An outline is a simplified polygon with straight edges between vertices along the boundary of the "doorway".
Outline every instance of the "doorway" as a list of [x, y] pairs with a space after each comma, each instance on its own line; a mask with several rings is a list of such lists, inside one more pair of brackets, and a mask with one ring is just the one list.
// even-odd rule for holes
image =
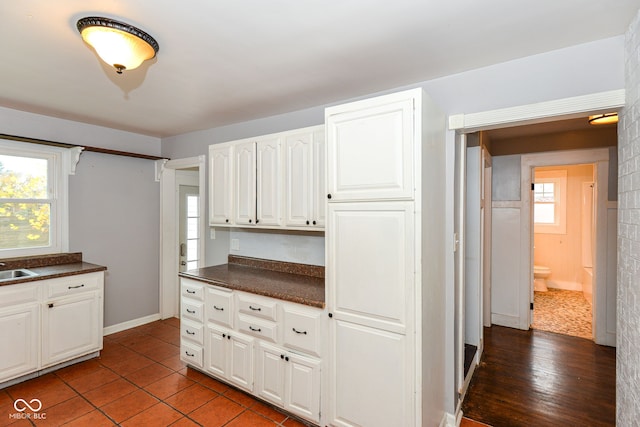
[[[158, 177], [161, 188], [161, 210], [160, 221], [161, 225], [160, 300], [160, 313], [162, 319], [179, 316], [179, 279], [178, 274], [183, 266], [185, 270], [190, 267], [199, 268], [205, 258], [205, 209], [204, 205], [205, 181], [205, 155], [196, 157], [166, 161], [158, 164]], [[180, 236], [182, 227], [185, 227], [183, 241]], [[185, 198], [181, 204], [181, 193]], [[191, 200], [191, 209], [189, 209], [189, 200]], [[181, 242], [185, 245], [181, 251]], [[191, 222], [191, 230], [188, 229]]]
[[594, 215], [594, 189], [596, 185], [594, 174], [594, 164], [581, 164], [579, 165], [560, 165], [533, 168], [533, 189], [531, 193], [533, 240], [533, 285], [534, 291], [532, 328], [557, 333], [589, 339], [593, 339], [593, 279], [595, 226]]

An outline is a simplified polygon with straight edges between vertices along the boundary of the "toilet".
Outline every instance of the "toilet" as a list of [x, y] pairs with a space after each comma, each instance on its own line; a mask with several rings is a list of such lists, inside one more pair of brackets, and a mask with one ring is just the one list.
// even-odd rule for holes
[[550, 268], [546, 266], [534, 265], [533, 274], [534, 272], [534, 291], [545, 292], [548, 290], [546, 280], [550, 276], [551, 272]]

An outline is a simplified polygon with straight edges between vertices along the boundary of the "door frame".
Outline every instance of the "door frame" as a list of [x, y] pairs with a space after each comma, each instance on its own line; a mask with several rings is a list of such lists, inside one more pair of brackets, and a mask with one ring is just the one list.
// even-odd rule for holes
[[522, 240], [521, 265], [526, 267], [522, 269], [521, 282], [521, 290], [528, 288], [528, 292], [521, 292], [521, 322], [532, 324], [533, 311], [529, 310], [527, 316], [525, 310], [533, 301], [533, 253], [534, 235], [531, 186], [534, 167], [592, 164], [594, 169], [595, 184], [594, 201], [594, 213], [595, 233], [593, 241], [594, 255], [593, 269], [594, 273], [594, 286], [592, 335], [596, 344], [615, 345], [615, 337], [608, 337], [606, 325], [607, 313], [607, 247], [608, 235], [607, 212], [608, 206], [609, 148], [598, 148], [596, 149], [574, 150], [526, 154], [521, 157], [521, 220]]
[[[536, 103], [474, 113], [449, 115], [449, 130], [454, 130], [458, 134], [464, 134], [482, 130], [488, 130], [498, 128], [547, 122], [582, 117], [589, 115], [615, 111], [619, 112], [625, 105], [625, 89], [614, 90]], [[609, 332], [605, 329], [597, 334], [606, 334], [606, 341], [609, 341]], [[602, 271], [603, 278], [599, 283], [606, 283], [606, 271]], [[600, 286], [601, 292], [605, 293], [604, 297], [606, 300], [606, 286]], [[519, 304], [523, 304], [524, 298], [519, 298]], [[599, 237], [601, 241], [606, 241], [606, 237]], [[526, 307], [527, 318], [530, 310]], [[601, 340], [596, 336], [596, 342]], [[526, 299], [530, 297], [527, 292]], [[486, 299], [491, 296], [485, 295]]]
[[164, 319], [177, 316], [179, 312], [178, 283], [178, 231], [177, 227], [179, 215], [176, 181], [176, 171], [182, 169], [198, 168], [199, 195], [200, 199], [199, 213], [202, 220], [199, 232], [200, 245], [199, 250], [201, 255], [200, 262], [205, 258], [205, 217], [206, 155], [173, 160], [161, 160], [156, 163], [156, 178], [160, 183], [160, 248], [159, 305], [160, 317]]

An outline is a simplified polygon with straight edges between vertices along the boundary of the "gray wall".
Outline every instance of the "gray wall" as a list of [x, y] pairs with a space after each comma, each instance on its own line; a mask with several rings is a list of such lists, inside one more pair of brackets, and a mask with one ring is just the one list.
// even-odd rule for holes
[[640, 334], [640, 311], [636, 303], [640, 298], [640, 136], [637, 131], [640, 124], [640, 42], [640, 14], [637, 14], [626, 35], [625, 49], [626, 55], [626, 106], [622, 113], [618, 128], [619, 132], [618, 163], [619, 190], [618, 207], [618, 278], [617, 361], [617, 425], [624, 426], [637, 425], [640, 418]]
[[106, 266], [104, 306], [105, 310], [104, 327], [159, 313], [159, 183], [155, 182], [154, 161], [87, 152], [82, 154], [75, 175], [69, 177], [70, 250], [82, 252], [85, 261]]

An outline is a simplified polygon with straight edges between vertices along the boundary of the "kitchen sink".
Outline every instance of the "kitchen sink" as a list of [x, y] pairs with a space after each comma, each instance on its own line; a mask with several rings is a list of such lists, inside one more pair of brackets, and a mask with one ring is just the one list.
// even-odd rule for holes
[[37, 276], [38, 274], [30, 270], [26, 269], [15, 269], [11, 270], [0, 271], [0, 282], [22, 278]]

